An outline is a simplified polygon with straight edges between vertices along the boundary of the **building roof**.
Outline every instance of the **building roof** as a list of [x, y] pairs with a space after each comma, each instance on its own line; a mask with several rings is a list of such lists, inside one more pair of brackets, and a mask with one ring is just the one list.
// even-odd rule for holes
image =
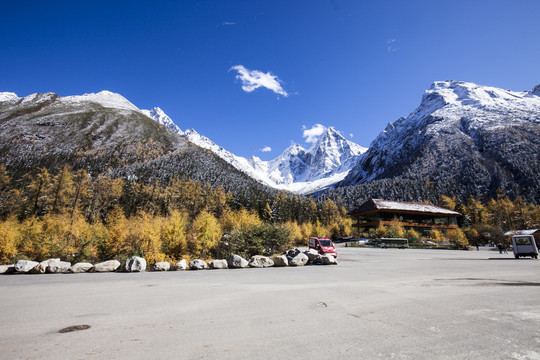
[[444, 208], [429, 204], [385, 200], [377, 199], [370, 199], [364, 203], [358, 208], [350, 212], [351, 215], [367, 212], [385, 211], [390, 212], [401, 212], [448, 216], [457, 216], [462, 215], [458, 212], [452, 211]]
[[533, 235], [539, 230], [537, 229], [530, 229], [528, 230], [514, 230], [508, 231], [504, 233], [505, 236], [522, 235]]

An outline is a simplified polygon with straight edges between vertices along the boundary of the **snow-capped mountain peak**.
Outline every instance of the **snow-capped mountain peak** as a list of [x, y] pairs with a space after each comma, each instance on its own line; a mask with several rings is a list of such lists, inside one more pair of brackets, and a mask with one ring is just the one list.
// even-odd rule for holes
[[163, 110], [158, 107], [154, 107], [153, 109], [149, 110], [141, 110], [142, 113], [153, 119], [157, 122], [165, 126], [175, 132], [181, 135], [185, 134], [184, 133], [172, 120]]
[[[534, 152], [538, 137], [540, 122], [540, 99], [537, 95], [540, 87], [536, 87], [531, 91], [518, 92], [458, 81], [437, 81], [423, 95], [421, 103], [409, 116], [401, 118], [389, 126], [370, 144], [370, 148], [344, 181], [340, 185], [351, 185], [396, 176], [430, 178], [450, 186], [448, 179], [459, 178], [462, 183], [468, 182], [470, 189], [481, 183], [484, 189], [477, 189], [473, 191], [483, 192], [489, 186], [494, 193], [498, 186], [510, 188], [514, 180], [508, 180], [525, 169], [536, 166], [538, 162]], [[532, 178], [531, 174], [516, 176], [516, 181], [522, 178]], [[532, 152], [528, 152], [522, 149], [532, 148]], [[498, 179], [492, 180], [494, 172]]]
[[92, 103], [96, 103], [104, 107], [110, 108], [121, 109], [136, 111], [140, 111], [137, 107], [127, 100], [126, 98], [119, 94], [105, 90], [97, 93], [90, 93], [82, 95], [69, 96], [60, 98], [60, 101], [64, 103], [73, 103], [77, 104]]

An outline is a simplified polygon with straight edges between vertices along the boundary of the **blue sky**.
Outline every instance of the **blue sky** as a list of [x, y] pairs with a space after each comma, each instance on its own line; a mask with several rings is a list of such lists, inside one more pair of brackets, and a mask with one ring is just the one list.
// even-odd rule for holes
[[[235, 154], [248, 157], [254, 154], [268, 160], [276, 156], [294, 141], [306, 147], [303, 131], [316, 125], [333, 126], [359, 145], [367, 146], [389, 122], [409, 114], [420, 102], [423, 92], [436, 80], [461, 80], [513, 90], [527, 90], [540, 83], [540, 0], [497, 1], [360, 1], [356, 0], [254, 1], [110, 1], [2, 1], [0, 16], [0, 91], [10, 91], [25, 96], [35, 92], [53, 91], [63, 96], [108, 90], [120, 93], [141, 109], [160, 106], [182, 129], [193, 128]], [[247, 76], [258, 76], [272, 89], [242, 82], [239, 69]], [[261, 152], [266, 147], [273, 151]]]

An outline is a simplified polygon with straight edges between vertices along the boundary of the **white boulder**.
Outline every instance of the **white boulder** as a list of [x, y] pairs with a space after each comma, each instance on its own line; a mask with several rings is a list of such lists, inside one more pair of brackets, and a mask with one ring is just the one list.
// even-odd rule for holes
[[232, 255], [229, 257], [228, 264], [230, 268], [244, 268], [248, 266], [249, 262], [245, 259], [238, 255]]
[[69, 270], [73, 273], [79, 273], [88, 272], [94, 266], [90, 263], [82, 262], [78, 263], [77, 263], [71, 266]]
[[175, 271], [182, 270], [186, 270], [187, 268], [187, 263], [185, 259], [182, 259], [182, 260], [173, 265], [172, 270]]
[[14, 267], [16, 272], [23, 273], [27, 273], [29, 272], [39, 264], [38, 262], [27, 260], [18, 260]]
[[337, 259], [333, 256], [328, 254], [326, 254], [321, 257], [321, 264], [324, 265], [338, 265]]
[[141, 272], [146, 270], [146, 260], [141, 257], [133, 256], [126, 260], [126, 262], [124, 268], [126, 272]]
[[0, 265], [0, 274], [6, 274], [13, 273], [15, 271], [14, 264], [10, 264], [12, 265]]
[[59, 258], [55, 258], [53, 259], [49, 259], [41, 262], [35, 267], [31, 270], [31, 273], [40, 274], [42, 274], [46, 273], [50, 265], [61, 262]]
[[153, 267], [154, 271], [168, 271], [170, 270], [170, 266], [169, 262], [156, 262]]
[[213, 260], [209, 262], [208, 263], [209, 268], [212, 269], [227, 269], [228, 267], [228, 265], [227, 260], [223, 259], [219, 259], [221, 260]]
[[189, 269], [192, 270], [201, 270], [206, 269], [208, 268], [207, 263], [200, 259], [195, 259], [189, 262]]
[[292, 266], [302, 266], [306, 265], [309, 260], [308, 256], [307, 255], [303, 253], [299, 253], [289, 261], [289, 265]]
[[259, 255], [256, 255], [251, 257], [249, 262], [249, 266], [255, 268], [264, 268], [274, 266], [274, 262], [268, 257]]
[[274, 263], [274, 266], [279, 267], [283, 267], [288, 266], [288, 260], [286, 256], [284, 255], [274, 255], [276, 256], [272, 256], [271, 259]]
[[93, 272], [113, 272], [117, 270], [121, 265], [119, 261], [115, 260], [111, 260], [96, 264], [95, 264], [93, 268], [92, 269]]
[[61, 273], [66, 272], [70, 269], [71, 265], [71, 263], [69, 262], [58, 261], [53, 263], [48, 266], [47, 271], [50, 273]]

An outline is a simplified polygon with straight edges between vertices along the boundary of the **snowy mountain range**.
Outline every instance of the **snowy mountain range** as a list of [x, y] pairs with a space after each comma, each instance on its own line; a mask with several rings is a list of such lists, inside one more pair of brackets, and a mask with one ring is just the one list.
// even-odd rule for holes
[[511, 196], [522, 196], [530, 201], [540, 203], [540, 85], [529, 91], [518, 92], [456, 81], [438, 81], [426, 91], [419, 106], [408, 116], [388, 124], [367, 149], [347, 140], [331, 126], [307, 149], [294, 143], [273, 160], [264, 161], [254, 156], [248, 159], [235, 155], [193, 130], [182, 131], [161, 109], [141, 110], [119, 94], [106, 91], [78, 96], [61, 97], [53, 93], [35, 94], [22, 98], [13, 93], [0, 93], [0, 160], [21, 173], [42, 166], [61, 166], [66, 163], [96, 171], [107, 169], [120, 177], [134, 172], [165, 181], [178, 174], [232, 189], [244, 187], [282, 189], [301, 194], [311, 193], [331, 187], [343, 201], [352, 203], [368, 196], [400, 200], [435, 199], [441, 193], [464, 199], [471, 195], [493, 197], [500, 191]]
[[195, 144], [211, 151], [241, 171], [249, 175], [255, 179], [273, 188], [301, 194], [308, 194], [328, 187], [344, 179], [351, 169], [358, 161], [360, 157], [367, 149], [355, 143], [348, 140], [332, 127], [328, 127], [308, 150], [297, 144], [293, 144], [280, 155], [271, 161], [263, 161], [259, 158], [254, 156], [248, 159], [233, 154], [192, 129], [183, 132], [160, 108], [156, 107], [151, 110], [142, 110], [143, 113], [172, 130], [182, 135]]
[[540, 201], [540, 85], [530, 91], [518, 92], [458, 81], [440, 81], [435, 83], [424, 93], [420, 106], [409, 115], [389, 124], [371, 144], [369, 149], [338, 187], [367, 183], [380, 179], [390, 179], [398, 177], [428, 184], [436, 192], [454, 194], [464, 197], [471, 195], [495, 195], [498, 190], [513, 196], [521, 195], [531, 200]]

